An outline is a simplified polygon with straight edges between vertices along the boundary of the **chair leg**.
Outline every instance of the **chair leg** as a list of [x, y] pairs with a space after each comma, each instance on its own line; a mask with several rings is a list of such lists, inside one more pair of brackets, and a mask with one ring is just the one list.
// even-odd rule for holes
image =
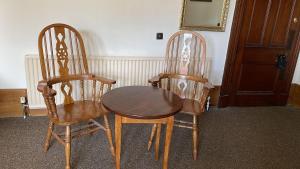
[[113, 144], [112, 139], [111, 129], [110, 129], [108, 120], [107, 115], [104, 115], [104, 119], [105, 127], [106, 130], [105, 130], [110, 146], [110, 150], [113, 156], [115, 156], [115, 149]]
[[154, 124], [152, 127], [152, 129], [150, 137], [148, 143], [148, 152], [150, 150], [154, 136], [157, 128], [157, 124]]
[[47, 135], [46, 138], [44, 146], [44, 152], [47, 152], [49, 148], [50, 143], [53, 129], [54, 125], [53, 122], [50, 121], [48, 127]]
[[66, 164], [65, 169], [69, 169], [71, 168], [70, 165], [71, 149], [71, 128], [70, 126], [66, 126], [65, 141], [65, 150]]
[[[94, 124], [94, 122], [90, 120], [88, 123], [88, 125]], [[95, 132], [93, 132], [88, 135], [92, 136]], [[92, 126], [90, 127], [89, 128], [89, 129], [93, 129], [93, 126]]]
[[197, 159], [198, 151], [198, 146], [199, 144], [198, 141], [199, 143], [198, 138], [198, 122], [197, 117], [195, 114], [193, 117], [193, 159], [195, 160]]
[[157, 124], [156, 140], [155, 143], [155, 160], [158, 160], [159, 158], [159, 150], [160, 140], [161, 128], [161, 124]]

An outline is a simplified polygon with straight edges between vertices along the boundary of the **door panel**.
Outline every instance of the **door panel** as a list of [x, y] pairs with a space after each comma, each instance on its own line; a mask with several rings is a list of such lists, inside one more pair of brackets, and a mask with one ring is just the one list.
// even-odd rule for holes
[[284, 0], [284, 2], [281, 0], [279, 3], [279, 7], [277, 13], [277, 17], [275, 22], [273, 28], [271, 39], [270, 46], [284, 47], [287, 43], [289, 33], [293, 14], [294, 10], [294, 5], [295, 7], [296, 0]]
[[249, 11], [252, 7], [251, 13], [249, 17], [251, 18], [250, 20], [250, 24], [249, 28], [248, 33], [246, 44], [247, 45], [251, 46], [255, 45], [257, 46], [261, 46], [263, 42], [263, 38], [265, 34], [267, 23], [268, 17], [269, 19], [269, 14], [270, 10], [271, 0], [262, 0], [264, 1], [259, 0], [257, 1], [249, 1]]
[[280, 53], [284, 52], [284, 50], [279, 49], [275, 49], [267, 51], [266, 52], [265, 48], [251, 47], [246, 47], [243, 54], [244, 56], [242, 61], [244, 62], [242, 63], [248, 63], [265, 64], [270, 64], [274, 65], [276, 64], [277, 54]]
[[[233, 84], [233, 93], [230, 98], [230, 104], [240, 106], [285, 105], [287, 101], [289, 87], [292, 79], [290, 78], [292, 62], [297, 56], [291, 52], [296, 46], [298, 30], [299, 25], [294, 21], [294, 17], [298, 17], [300, 14], [300, 0], [247, 0], [242, 23], [241, 31], [238, 43], [236, 64], [234, 65]], [[278, 65], [278, 55], [284, 55], [282, 63]]]
[[267, 65], [249, 64], [244, 64], [242, 68], [241, 78], [239, 87], [238, 92], [245, 91], [249, 92], [253, 91], [257, 91], [259, 92], [264, 91], [268, 91], [272, 92], [274, 88], [274, 79], [275, 81], [277, 74], [277, 72], [276, 67], [275, 69], [273, 65]]

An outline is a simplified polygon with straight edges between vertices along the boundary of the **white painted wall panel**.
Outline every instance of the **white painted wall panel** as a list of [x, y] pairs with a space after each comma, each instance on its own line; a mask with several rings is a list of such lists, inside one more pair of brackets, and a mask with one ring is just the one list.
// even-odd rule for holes
[[[44, 26], [56, 22], [63, 22], [72, 25], [80, 31], [84, 39], [88, 55], [95, 56], [155, 56], [159, 57], [163, 56], [167, 39], [170, 35], [178, 30], [181, 10], [182, 0], [88, 0], [82, 1], [64, 0], [0, 0], [0, 88], [26, 88], [25, 71], [25, 54], [38, 54], [37, 42], [38, 34]], [[225, 32], [201, 32], [207, 40], [208, 46], [208, 56], [212, 58], [211, 66], [211, 82], [216, 85], [221, 85], [233, 14], [236, 0], [231, 0], [227, 26]], [[155, 40], [156, 32], [164, 32], [164, 40]], [[294, 82], [300, 83], [299, 77], [300, 67], [299, 65], [295, 73], [299, 75], [294, 77]]]
[[298, 56], [298, 60], [296, 68], [293, 79], [293, 83], [300, 84], [300, 56]]
[[[26, 88], [25, 75], [25, 54], [38, 54], [37, 43], [38, 34], [44, 26], [54, 22], [63, 22], [72, 25], [80, 31], [85, 41], [88, 55], [97, 56], [163, 56], [167, 39], [170, 35], [178, 30], [181, 10], [182, 0], [108, 0], [87, 0], [83, 1], [63, 0], [26, 0], [22, 1], [18, 0], [0, 0], [0, 57], [1, 61], [0, 70], [0, 88]], [[208, 43], [208, 56], [214, 58], [211, 68], [211, 74], [214, 78], [212, 82], [215, 84], [221, 84], [229, 34], [235, 0], [233, 0], [230, 10], [228, 25], [226, 32], [202, 32]], [[164, 40], [155, 40], [156, 32], [164, 32]]]

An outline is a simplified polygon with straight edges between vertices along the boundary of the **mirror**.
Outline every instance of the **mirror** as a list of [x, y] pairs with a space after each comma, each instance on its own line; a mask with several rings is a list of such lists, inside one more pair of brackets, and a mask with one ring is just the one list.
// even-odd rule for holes
[[185, 30], [198, 30], [219, 31], [225, 31], [227, 16], [229, 8], [229, 0], [183, 0], [183, 5], [181, 18], [180, 29]]

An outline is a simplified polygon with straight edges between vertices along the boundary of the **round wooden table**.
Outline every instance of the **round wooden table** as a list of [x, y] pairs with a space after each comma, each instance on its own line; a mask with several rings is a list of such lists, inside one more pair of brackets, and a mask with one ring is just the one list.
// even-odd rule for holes
[[[168, 169], [168, 157], [173, 127], [174, 121], [174, 114], [181, 110], [183, 104], [181, 98], [175, 94], [169, 91], [162, 89], [153, 87], [141, 86], [129, 86], [115, 89], [106, 93], [102, 98], [102, 102], [105, 107], [109, 110], [115, 113], [115, 131], [116, 153], [116, 168], [120, 169], [121, 138], [122, 132], [122, 123], [134, 123], [163, 124], [167, 124], [165, 142], [164, 152], [163, 169]], [[159, 144], [159, 139], [155, 143]], [[157, 150], [158, 149], [158, 145], [156, 145]]]

